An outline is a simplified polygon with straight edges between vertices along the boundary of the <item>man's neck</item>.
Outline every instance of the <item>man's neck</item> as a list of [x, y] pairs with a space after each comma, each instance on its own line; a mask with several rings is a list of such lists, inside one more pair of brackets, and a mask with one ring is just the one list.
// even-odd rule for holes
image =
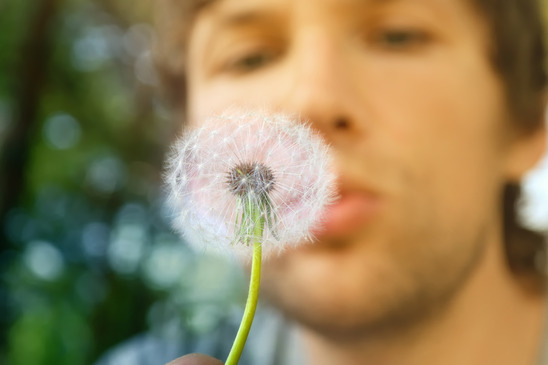
[[508, 270], [499, 244], [490, 244], [487, 249], [482, 262], [474, 274], [442, 314], [417, 328], [389, 337], [379, 337], [379, 340], [359, 339], [352, 343], [333, 342], [320, 335], [303, 330], [302, 334], [310, 365], [346, 364], [405, 365], [470, 365], [481, 364], [514, 365], [519, 364], [534, 365], [539, 352], [542, 334], [544, 329], [545, 303], [544, 295], [526, 290]]

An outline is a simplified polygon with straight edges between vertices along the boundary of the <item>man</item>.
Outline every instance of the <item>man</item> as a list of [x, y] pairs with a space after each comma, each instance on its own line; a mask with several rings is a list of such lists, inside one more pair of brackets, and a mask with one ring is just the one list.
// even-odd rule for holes
[[[515, 226], [513, 208], [503, 214], [504, 198], [515, 203], [516, 185], [544, 152], [545, 134], [543, 120], [545, 76], [543, 69], [544, 55], [538, 5], [534, 0], [509, 0], [498, 2], [476, 0], [218, 0], [187, 7], [188, 22], [179, 17], [176, 0], [163, 5], [177, 26], [162, 36], [169, 50], [182, 49], [181, 58], [167, 58], [173, 73], [185, 76], [184, 93], [177, 94], [189, 124], [232, 106], [264, 107], [298, 114], [309, 120], [335, 149], [340, 199], [329, 211], [317, 243], [289, 251], [264, 263], [262, 295], [294, 323], [303, 363], [316, 365], [331, 364], [419, 365], [440, 364], [537, 364], [546, 332], [542, 269], [534, 265], [544, 253], [538, 237]], [[217, 360], [198, 354], [177, 359], [173, 364], [220, 364]]]

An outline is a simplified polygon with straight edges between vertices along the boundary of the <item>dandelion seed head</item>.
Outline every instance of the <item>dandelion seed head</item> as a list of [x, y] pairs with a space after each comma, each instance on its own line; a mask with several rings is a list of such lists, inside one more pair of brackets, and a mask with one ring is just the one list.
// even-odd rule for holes
[[238, 196], [242, 196], [251, 193], [258, 195], [264, 195], [269, 193], [274, 186], [275, 179], [272, 170], [267, 166], [262, 163], [255, 161], [251, 162], [245, 162], [237, 164], [228, 171], [227, 182], [229, 190], [234, 194]]
[[228, 114], [211, 117], [199, 123], [199, 127], [187, 131], [173, 146], [167, 161], [165, 178], [168, 188], [168, 205], [171, 209], [174, 228], [183, 235], [190, 244], [199, 249], [225, 252], [246, 253], [250, 251], [248, 233], [239, 231], [235, 222], [242, 219], [241, 196], [254, 196], [257, 201], [268, 199], [269, 208], [261, 213], [266, 222], [262, 240], [264, 253], [268, 254], [312, 239], [310, 231], [320, 223], [325, 207], [333, 201], [335, 176], [330, 168], [331, 162], [329, 148], [318, 134], [302, 121], [280, 114], [270, 114], [262, 112], [233, 112]]

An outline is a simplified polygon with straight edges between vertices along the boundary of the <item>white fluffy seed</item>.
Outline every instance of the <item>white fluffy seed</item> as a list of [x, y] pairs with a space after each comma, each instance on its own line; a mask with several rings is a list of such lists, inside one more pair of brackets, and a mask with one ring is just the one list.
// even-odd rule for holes
[[172, 214], [173, 225], [191, 245], [199, 249], [221, 252], [247, 253], [252, 248], [245, 244], [247, 237], [239, 237], [234, 225], [240, 213], [237, 202], [237, 195], [232, 192], [227, 183], [227, 173], [236, 166], [243, 163], [256, 163], [266, 166], [274, 175], [273, 186], [268, 192], [276, 218], [274, 227], [265, 227], [263, 241], [263, 251], [266, 255], [312, 239], [310, 231], [320, 223], [325, 207], [333, 201], [335, 176], [330, 168], [331, 160], [329, 149], [320, 136], [302, 121], [280, 114], [268, 114], [261, 112], [247, 112], [218, 115], [199, 122], [199, 127], [187, 131], [174, 145], [168, 158], [165, 178], [168, 188], [168, 205]]

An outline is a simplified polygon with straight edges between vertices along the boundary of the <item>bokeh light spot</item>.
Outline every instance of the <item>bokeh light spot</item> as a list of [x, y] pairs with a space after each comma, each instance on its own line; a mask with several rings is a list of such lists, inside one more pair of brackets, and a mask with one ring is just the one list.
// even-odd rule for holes
[[103, 223], [97, 222], [93, 222], [86, 224], [82, 231], [82, 242], [83, 248], [86, 254], [92, 257], [101, 257], [105, 255], [108, 246], [110, 230], [108, 225]]
[[75, 41], [72, 50], [72, 60], [75, 67], [76, 68], [82, 71], [92, 71], [101, 67], [104, 63], [112, 58], [112, 55], [110, 43], [112, 43], [115, 33], [110, 30], [109, 26], [101, 26], [97, 27], [90, 27], [85, 30], [84, 34]]
[[114, 270], [122, 274], [133, 274], [138, 268], [143, 255], [146, 241], [146, 233], [144, 228], [141, 224], [131, 223], [125, 223], [117, 226], [113, 233], [110, 245], [107, 252], [109, 263]]
[[189, 256], [188, 249], [175, 239], [163, 234], [162, 237], [158, 238], [152, 246], [151, 251], [144, 264], [143, 274], [145, 279], [150, 286], [157, 289], [167, 289], [177, 284], [182, 278], [185, 270], [189, 263]]
[[81, 130], [80, 125], [74, 117], [65, 113], [60, 113], [52, 116], [44, 123], [43, 134], [45, 139], [50, 146], [56, 149], [63, 150], [68, 149], [74, 146], [79, 142], [81, 135]]
[[61, 252], [54, 246], [48, 242], [44, 241], [34, 241], [29, 243], [24, 254], [24, 262], [30, 271], [35, 275], [41, 279], [49, 281], [53, 281], [60, 277], [64, 268], [64, 261]]
[[87, 173], [87, 181], [96, 191], [103, 193], [112, 193], [119, 188], [125, 177], [125, 171], [123, 163], [117, 158], [113, 156], [107, 156], [94, 160], [90, 166]]

